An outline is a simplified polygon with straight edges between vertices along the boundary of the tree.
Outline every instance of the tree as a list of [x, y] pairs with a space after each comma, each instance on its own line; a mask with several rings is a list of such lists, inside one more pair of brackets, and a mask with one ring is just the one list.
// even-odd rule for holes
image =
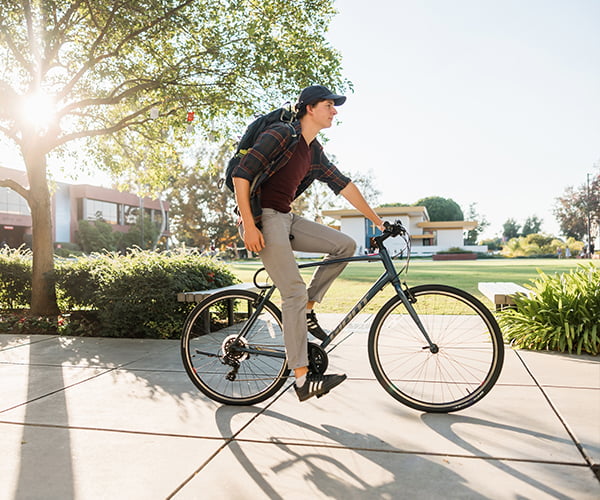
[[426, 206], [430, 221], [460, 221], [464, 220], [464, 215], [462, 210], [458, 204], [454, 200], [432, 195], [431, 197], [427, 197], [420, 200], [415, 203], [415, 206]]
[[541, 227], [543, 220], [539, 219], [536, 215], [534, 215], [527, 218], [524, 223], [521, 233], [522, 236], [527, 236], [531, 234], [535, 234], [540, 232]]
[[[352, 208], [350, 204], [340, 196], [335, 196], [334, 194], [326, 184], [316, 181], [298, 198], [293, 202], [294, 212], [317, 222], [322, 223], [322, 211], [336, 207], [345, 207]], [[372, 170], [369, 170], [365, 173], [358, 171], [346, 172], [356, 186], [360, 189], [361, 193], [367, 202], [372, 206], [377, 206], [377, 200], [381, 193], [373, 183], [374, 177]], [[335, 163], [335, 158], [333, 155], [330, 159]]]
[[477, 221], [478, 225], [473, 229], [468, 231], [465, 240], [465, 245], [475, 245], [480, 235], [490, 224], [484, 215], [479, 214], [476, 208], [476, 203], [470, 203], [467, 214], [467, 220], [472, 221]]
[[517, 238], [520, 234], [520, 226], [514, 218], [509, 218], [503, 225], [503, 238], [507, 241], [513, 238]]
[[[134, 170], [141, 184], [163, 191], [180, 166], [176, 145], [192, 138], [184, 133], [186, 123], [198, 123], [210, 134], [226, 131], [238, 116], [247, 116], [315, 81], [342, 91], [347, 83], [341, 77], [339, 55], [323, 38], [334, 12], [331, 0], [315, 0], [252, 2], [229, 0], [215, 2], [188, 0], [149, 0], [145, 2], [94, 2], [79, 0], [32, 1], [28, 0], [0, 0], [0, 131], [20, 150], [28, 176], [28, 187], [9, 180], [0, 180], [0, 185], [16, 190], [27, 202], [31, 210], [33, 239], [32, 314], [57, 314], [54, 284], [46, 279], [53, 269], [52, 226], [48, 169], [57, 154], [73, 153], [75, 144], [94, 152], [87, 159], [122, 176]], [[169, 170], [164, 168], [165, 158], [171, 161]]]
[[197, 166], [189, 167], [175, 180], [171, 196], [171, 217], [173, 230], [177, 239], [189, 246], [201, 248], [206, 248], [214, 244], [218, 246], [226, 246], [237, 243], [239, 237], [234, 212], [235, 203], [233, 194], [227, 188], [217, 189], [217, 183], [220, 172]]
[[598, 228], [598, 224], [600, 220], [600, 173], [589, 177], [589, 182], [587, 182], [576, 189], [571, 186], [567, 187], [563, 195], [557, 198], [553, 212], [560, 226], [561, 232], [566, 236], [581, 240], [588, 238], [588, 231], [593, 237]]

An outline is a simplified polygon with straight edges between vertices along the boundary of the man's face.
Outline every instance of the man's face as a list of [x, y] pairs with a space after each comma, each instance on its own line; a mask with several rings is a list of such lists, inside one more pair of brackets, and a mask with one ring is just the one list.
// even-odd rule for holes
[[332, 127], [333, 119], [337, 113], [333, 100], [324, 100], [326, 101], [321, 101], [314, 105], [310, 107], [312, 111], [312, 116], [314, 121], [319, 125], [321, 129]]

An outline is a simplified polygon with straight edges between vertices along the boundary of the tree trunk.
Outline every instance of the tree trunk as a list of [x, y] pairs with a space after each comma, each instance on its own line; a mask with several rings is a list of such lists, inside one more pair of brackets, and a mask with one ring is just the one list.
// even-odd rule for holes
[[53, 276], [54, 267], [51, 196], [48, 186], [45, 153], [33, 144], [30, 151], [24, 152], [24, 158], [27, 169], [30, 187], [30, 191], [28, 201], [31, 212], [32, 222], [32, 241], [33, 251], [31, 315], [57, 315], [59, 311], [56, 300], [55, 282]]

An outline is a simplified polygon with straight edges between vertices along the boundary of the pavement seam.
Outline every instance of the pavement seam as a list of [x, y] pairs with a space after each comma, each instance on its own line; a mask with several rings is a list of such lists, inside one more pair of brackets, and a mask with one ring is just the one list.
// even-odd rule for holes
[[59, 337], [60, 336], [57, 335], [53, 336], [48, 336], [48, 337], [35, 340], [35, 339], [25, 343], [15, 345], [7, 346], [0, 348], [0, 352], [32, 345], [35, 344], [48, 341], [49, 340]]
[[181, 483], [177, 488], [173, 490], [171, 494], [166, 497], [166, 500], [170, 500], [178, 493], [204, 469], [218, 454], [229, 446], [232, 442], [240, 442], [235, 438], [255, 421], [260, 416], [284, 395], [294, 383], [292, 382], [291, 384], [274, 397], [272, 399], [267, 405], [255, 414], [239, 429], [228, 438], [220, 438], [226, 441], [214, 452]]
[[551, 465], [560, 465], [582, 467], [588, 467], [588, 464], [579, 462], [548, 460], [532, 458], [502, 457], [483, 455], [471, 455], [456, 453], [430, 452], [419, 450], [398, 450], [362, 447], [358, 446], [330, 444], [331, 443], [305, 443], [297, 442], [292, 440], [288, 441], [284, 440], [270, 441], [244, 438], [238, 439], [230, 439], [239, 443], [260, 444], [280, 446], [278, 445], [305, 447], [335, 449], [340, 449], [353, 451], [396, 454], [405, 455], [416, 455], [471, 459], [478, 459], [492, 461], [497, 461], [518, 462]]
[[596, 478], [600, 481], [600, 476], [597, 471], [598, 469], [598, 464], [594, 464], [590, 457], [589, 457], [571, 429], [554, 404], [549, 396], [545, 391], [543, 387], [536, 378], [525, 362], [525, 361], [518, 351], [514, 350], [517, 356], [541, 393], [571, 439], [573, 443], [590, 469]]
[[95, 427], [38, 423], [31, 423], [8, 421], [0, 420], [0, 424], [31, 427], [70, 430], [76, 430], [96, 432], [102, 432], [126, 434], [160, 437], [166, 437], [190, 439], [196, 439], [222, 441], [230, 439], [222, 437], [175, 433], [148, 431], [139, 431], [127, 429], [122, 429]]
[[[117, 366], [110, 368], [95, 367], [93, 366], [82, 367], [72, 366], [75, 368], [90, 369], [99, 369], [103, 371], [87, 378], [62, 387], [44, 394], [32, 399], [23, 402], [6, 409], [0, 410], [0, 414], [7, 412], [26, 405], [52, 395], [65, 391], [70, 388], [77, 386], [99, 377], [122, 369], [147, 357], [157, 353], [146, 353], [138, 359], [120, 364]], [[47, 366], [64, 368], [64, 366], [51, 364], [52, 365], [36, 365], [28, 362], [28, 366]], [[168, 349], [164, 349], [162, 353]]]

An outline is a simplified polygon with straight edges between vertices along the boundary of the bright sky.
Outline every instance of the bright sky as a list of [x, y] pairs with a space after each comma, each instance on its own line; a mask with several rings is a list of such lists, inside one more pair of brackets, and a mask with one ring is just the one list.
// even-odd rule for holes
[[335, 155], [342, 170], [373, 170], [376, 187], [382, 192], [380, 202], [413, 203], [426, 196], [441, 196], [454, 199], [466, 211], [472, 201], [491, 224], [484, 236], [501, 235], [503, 222], [512, 217], [520, 223], [533, 214], [543, 219], [542, 230], [558, 235], [559, 229], [552, 213], [555, 198], [562, 195], [566, 187], [585, 185], [587, 173], [598, 173], [593, 164], [600, 164], [600, 0], [338, 0], [338, 12], [328, 38], [342, 54], [345, 76], [354, 83], [354, 92], [339, 110], [339, 123], [326, 132], [326, 151]]

